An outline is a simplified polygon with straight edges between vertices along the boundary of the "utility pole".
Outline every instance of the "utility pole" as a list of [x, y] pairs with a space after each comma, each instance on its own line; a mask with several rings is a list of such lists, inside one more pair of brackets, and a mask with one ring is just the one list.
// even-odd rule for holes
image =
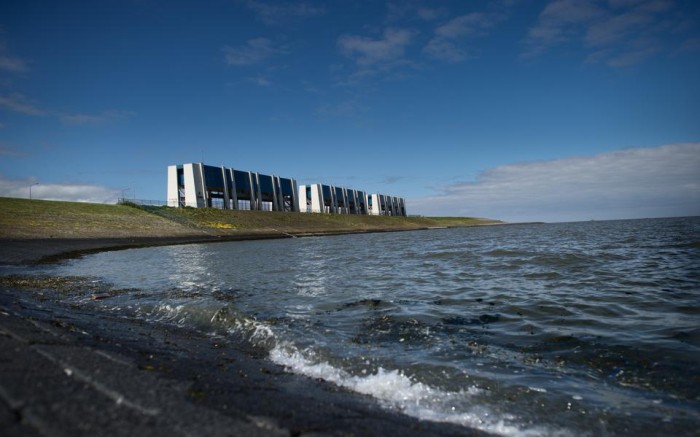
[[32, 200], [32, 186], [37, 185], [39, 185], [38, 181], [37, 183], [34, 183], [30, 184], [29, 189], [29, 199]]

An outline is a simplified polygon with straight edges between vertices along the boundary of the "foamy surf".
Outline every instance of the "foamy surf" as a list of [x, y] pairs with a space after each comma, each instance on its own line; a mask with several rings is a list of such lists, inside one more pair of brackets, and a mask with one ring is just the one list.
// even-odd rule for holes
[[[270, 352], [269, 356], [272, 361], [295, 373], [330, 382], [354, 392], [370, 396], [378, 400], [384, 407], [396, 410], [418, 419], [438, 422], [451, 423], [505, 436], [554, 435], [572, 435], [567, 431], [525, 428], [509, 423], [514, 417], [500, 417], [484, 407], [472, 405], [469, 411], [460, 411], [461, 407], [468, 403], [470, 398], [482, 392], [479, 388], [473, 387], [457, 392], [447, 392], [413, 380], [401, 371], [378, 368], [376, 373], [360, 376], [351, 374], [324, 361], [317, 361], [307, 357], [304, 352], [287, 343], [282, 343], [275, 346]], [[314, 355], [312, 351], [307, 351], [307, 355]]]
[[269, 359], [290, 372], [329, 382], [354, 392], [373, 397], [384, 407], [423, 420], [454, 424], [506, 436], [552, 435], [561, 436], [573, 435], [566, 431], [531, 427], [529, 424], [520, 426], [517, 417], [510, 414], [494, 411], [483, 405], [479, 398], [488, 395], [484, 389], [473, 386], [457, 391], [446, 391], [413, 379], [402, 370], [374, 367], [370, 370], [360, 370], [361, 375], [355, 375], [319, 357], [312, 346], [301, 349], [287, 339], [283, 333], [275, 331], [270, 324], [239, 313], [229, 306], [205, 297], [184, 299], [172, 299], [151, 303], [141, 302], [126, 306], [135, 316], [159, 323], [167, 323], [208, 332], [224, 332], [242, 339], [252, 345], [269, 351]]

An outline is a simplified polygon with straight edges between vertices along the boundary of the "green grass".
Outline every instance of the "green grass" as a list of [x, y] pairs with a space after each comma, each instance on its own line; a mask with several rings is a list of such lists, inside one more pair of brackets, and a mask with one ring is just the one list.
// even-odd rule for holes
[[0, 198], [0, 238], [82, 238], [135, 237], [150, 236], [159, 237], [206, 234], [224, 235], [266, 233], [288, 233], [295, 234], [314, 233], [359, 232], [418, 229], [424, 228], [469, 226], [500, 223], [495, 220], [453, 217], [394, 217], [296, 213], [183, 208], [153, 207], [129, 205], [112, 205], [5, 198]]
[[355, 215], [290, 213], [286, 212], [248, 211], [209, 209], [152, 207], [142, 207], [154, 214], [182, 223], [201, 228], [218, 229], [223, 232], [229, 230], [266, 231], [274, 230], [292, 233], [393, 230], [441, 227], [469, 226], [500, 223], [494, 220], [473, 218], [445, 217], [440, 218], [416, 217], [365, 216]]
[[4, 198], [0, 198], [0, 238], [79, 238], [183, 235], [191, 231], [181, 225], [164, 218], [154, 216], [143, 211], [123, 205], [113, 205]]

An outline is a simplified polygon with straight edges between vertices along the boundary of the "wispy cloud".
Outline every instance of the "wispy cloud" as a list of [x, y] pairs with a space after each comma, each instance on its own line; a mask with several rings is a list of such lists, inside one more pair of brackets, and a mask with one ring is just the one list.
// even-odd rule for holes
[[8, 95], [0, 95], [0, 106], [11, 111], [34, 116], [42, 116], [47, 114], [47, 112], [39, 107], [36, 103], [20, 93], [13, 93]]
[[404, 176], [390, 175], [391, 176], [386, 176], [382, 182], [383, 184], [387, 184], [388, 185], [397, 183], [406, 179], [406, 177]]
[[525, 48], [521, 55], [522, 59], [531, 59], [542, 55], [555, 47], [566, 44], [579, 44], [587, 53], [585, 61], [595, 63], [604, 63], [613, 67], [624, 67], [637, 64], [664, 50], [672, 50], [666, 45], [665, 36], [673, 32], [681, 32], [687, 19], [675, 10], [673, 2], [664, 0], [613, 0], [606, 2], [600, 1], [554, 0], [547, 4], [538, 17], [537, 24], [530, 29], [524, 42]]
[[0, 70], [17, 73], [25, 72], [29, 70], [28, 63], [25, 61], [19, 58], [0, 54]]
[[272, 85], [272, 82], [267, 78], [261, 75], [256, 76], [247, 78], [247, 81], [261, 87], [268, 87]]
[[522, 56], [526, 58], [538, 56], [547, 51], [554, 46], [567, 42], [576, 36], [580, 37], [583, 27], [597, 19], [606, 15], [605, 11], [593, 2], [583, 2], [575, 0], [556, 0], [549, 3], [540, 14], [536, 25], [529, 30], [525, 43], [526, 49]]
[[[0, 40], [0, 71], [12, 73], [21, 73], [25, 72], [29, 70], [29, 63], [25, 60], [13, 55], [8, 51], [7, 46], [4, 41]], [[0, 28], [0, 33], [2, 33], [2, 28]]]
[[[402, 68], [419, 69], [423, 61], [419, 58], [421, 53], [426, 57], [452, 63], [460, 62], [476, 55], [478, 51], [475, 44], [469, 44], [473, 39], [485, 37], [493, 32], [497, 25], [508, 18], [512, 5], [509, 0], [488, 2], [482, 11], [455, 16], [451, 15], [447, 7], [431, 5], [427, 6], [421, 2], [405, 1], [401, 2], [391, 1], [386, 5], [387, 9], [386, 26], [371, 35], [345, 34], [339, 37], [337, 43], [340, 52], [355, 62], [357, 69], [351, 78], [356, 79], [390, 72], [395, 75]], [[434, 27], [432, 34], [424, 30], [425, 26]]]
[[294, 20], [320, 16], [326, 13], [325, 7], [316, 5], [310, 2], [303, 1], [299, 2], [294, 1], [284, 2], [275, 2], [255, 0], [251, 0], [246, 2], [247, 7], [255, 12], [260, 19], [265, 23], [269, 25], [275, 25], [284, 24]]
[[31, 185], [31, 190], [32, 198], [38, 199], [71, 201], [97, 203], [116, 203], [122, 191], [98, 185], [65, 183], [61, 184], [52, 183], [46, 184], [40, 183], [36, 186], [37, 178], [11, 179], [0, 176], [0, 197], [29, 198], [29, 188]]
[[[13, 112], [31, 116], [48, 117], [58, 118], [62, 123], [75, 125], [94, 124], [100, 124], [132, 116], [135, 113], [128, 111], [110, 110], [97, 114], [69, 113], [51, 110], [44, 107], [34, 100], [21, 93], [15, 92], [1, 95], [0, 96], [0, 109], [4, 109]], [[0, 71], [16, 73], [25, 72], [29, 70], [28, 64], [25, 60], [5, 54], [5, 46], [0, 40]], [[0, 123], [0, 127], [5, 126]]]
[[432, 21], [437, 19], [447, 13], [446, 9], [441, 7], [429, 6], [416, 2], [403, 0], [399, 1], [391, 1], [387, 3], [387, 22], [393, 22], [418, 20], [423, 21]]
[[467, 49], [468, 45], [467, 41], [488, 35], [496, 25], [507, 17], [507, 7], [502, 3], [493, 3], [488, 11], [480, 12], [475, 12], [454, 17], [438, 26], [434, 31], [434, 35], [423, 49], [423, 53], [432, 58], [452, 63], [461, 62], [471, 57]]
[[276, 55], [286, 53], [284, 47], [275, 45], [272, 40], [262, 37], [247, 40], [244, 45], [237, 47], [226, 47], [223, 49], [225, 54], [225, 61], [228, 65], [239, 66], [246, 66], [258, 64]]
[[435, 32], [438, 36], [446, 38], [458, 38], [464, 36], [469, 36], [482, 34], [487, 29], [493, 26], [495, 20], [482, 13], [472, 13], [456, 17], [445, 24], [437, 28]]
[[481, 216], [514, 221], [558, 221], [692, 215], [700, 215], [700, 143], [667, 145], [654, 148], [633, 148], [591, 156], [501, 166], [485, 171], [474, 181], [439, 187], [440, 195], [410, 200], [411, 210], [421, 214]]
[[29, 156], [29, 153], [12, 146], [0, 141], [0, 156], [10, 157], [14, 158], [23, 157]]
[[99, 114], [60, 114], [59, 119], [66, 124], [78, 125], [97, 124], [102, 124], [124, 119], [133, 116], [135, 113], [131, 111], [127, 111], [109, 110], [110, 111], [105, 111]]
[[323, 104], [317, 108], [317, 114], [324, 116], [339, 116], [344, 117], [357, 115], [365, 111], [367, 108], [356, 99], [349, 100], [334, 104]]
[[19, 93], [14, 93], [7, 95], [0, 95], [0, 107], [10, 111], [31, 116], [46, 116], [58, 118], [62, 123], [75, 125], [100, 124], [124, 119], [133, 116], [135, 113], [131, 111], [117, 110], [110, 110], [97, 114], [86, 114], [57, 112], [48, 110], [41, 107], [34, 101]]
[[483, 35], [485, 30], [493, 26], [495, 22], [482, 13], [472, 13], [454, 18], [439, 27], [435, 31], [435, 35], [429, 42], [424, 49], [424, 53], [431, 57], [441, 60], [454, 63], [465, 60], [468, 56], [460, 41], [463, 37]]
[[411, 44], [414, 34], [411, 30], [394, 28], [386, 28], [381, 36], [375, 37], [352, 35], [343, 35], [338, 39], [337, 43], [341, 53], [354, 61], [359, 69], [357, 76], [371, 75], [381, 71], [387, 71], [399, 65], [405, 65], [409, 63], [405, 58], [406, 49]]
[[694, 38], [690, 38], [686, 39], [674, 53], [674, 55], [689, 53], [700, 53], [700, 37], [696, 37]]

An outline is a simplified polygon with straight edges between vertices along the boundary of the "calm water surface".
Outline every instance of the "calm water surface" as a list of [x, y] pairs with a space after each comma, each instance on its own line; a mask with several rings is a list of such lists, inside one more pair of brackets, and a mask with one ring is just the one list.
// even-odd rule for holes
[[270, 359], [296, 372], [320, 378], [379, 399], [383, 406], [421, 418], [462, 424], [505, 435], [699, 435], [700, 423], [700, 218], [686, 218], [537, 225], [521, 225], [165, 247], [102, 253], [54, 267], [58, 274], [88, 276], [132, 291], [93, 304], [129, 315], [242, 337], [268, 351]]

